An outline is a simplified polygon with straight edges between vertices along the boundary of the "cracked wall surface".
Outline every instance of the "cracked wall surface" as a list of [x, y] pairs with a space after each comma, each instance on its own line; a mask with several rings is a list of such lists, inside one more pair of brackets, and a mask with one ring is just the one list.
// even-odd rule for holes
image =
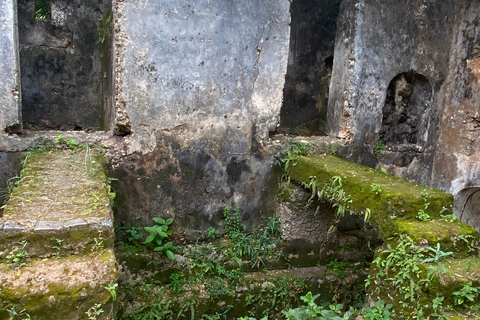
[[21, 112], [19, 107], [20, 101], [20, 76], [17, 50], [18, 44], [18, 37], [16, 27], [16, 1], [10, 0], [5, 0], [0, 3], [0, 49], [0, 73], [0, 131], [17, 131], [21, 129]]
[[276, 130], [281, 103], [289, 44], [289, 2], [285, 0], [268, 1], [250, 0], [239, 2], [223, 1], [119, 1], [114, 4], [116, 115], [116, 132], [125, 136], [126, 146], [122, 156], [112, 160], [112, 173], [124, 180], [120, 187], [118, 213], [121, 218], [140, 216], [146, 224], [154, 215], [174, 216], [184, 228], [198, 229], [221, 218], [224, 206], [236, 203], [246, 212], [258, 211], [268, 206], [268, 201], [263, 201], [271, 191], [268, 183], [273, 162], [273, 152], [266, 147], [269, 131]]

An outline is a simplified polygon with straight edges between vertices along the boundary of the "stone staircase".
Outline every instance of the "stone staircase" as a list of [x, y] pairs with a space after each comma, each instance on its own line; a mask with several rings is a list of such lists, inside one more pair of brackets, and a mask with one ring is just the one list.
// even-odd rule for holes
[[377, 249], [370, 271], [367, 293], [372, 301], [382, 300], [392, 304], [397, 316], [410, 319], [426, 317], [437, 311], [451, 319], [480, 319], [468, 308], [469, 302], [458, 304], [453, 293], [467, 287], [480, 287], [479, 233], [472, 227], [460, 221], [452, 214], [453, 196], [440, 191], [403, 180], [333, 156], [296, 157], [296, 166], [291, 167], [289, 173], [292, 180], [308, 186], [314, 178], [318, 192], [324, 183], [331, 183], [333, 177], [341, 177], [344, 196], [349, 198], [348, 210], [354, 214], [362, 216], [369, 212], [368, 223], [377, 228], [384, 244]]
[[109, 185], [104, 171], [102, 155], [87, 147], [64, 150], [56, 149], [30, 152], [26, 158], [19, 182], [11, 194], [0, 219], [0, 319], [7, 319], [16, 313], [27, 318], [27, 314], [33, 319], [88, 319], [88, 313], [96, 316], [96, 319], [113, 319], [113, 298], [109, 290], [117, 281], [117, 272], [113, 249], [114, 239], [113, 214], [110, 206]]

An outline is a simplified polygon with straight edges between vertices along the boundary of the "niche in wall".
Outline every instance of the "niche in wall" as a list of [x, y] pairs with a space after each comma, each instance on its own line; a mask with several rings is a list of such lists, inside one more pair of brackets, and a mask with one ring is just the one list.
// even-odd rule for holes
[[387, 89], [386, 100], [382, 111], [383, 115], [382, 122], [382, 126], [379, 137], [382, 142], [393, 145], [397, 144], [413, 144], [424, 145], [428, 137], [428, 130], [430, 126], [430, 117], [432, 110], [432, 87], [428, 79], [424, 76], [412, 70], [399, 74], [392, 79]]
[[458, 216], [460, 220], [468, 224], [473, 227], [480, 232], [480, 187], [469, 187], [462, 190], [455, 196], [454, 213]]
[[59, 130], [105, 130], [109, 128], [113, 105], [112, 101], [111, 42], [110, 32], [112, 0], [18, 0], [19, 49], [22, 95], [22, 115], [24, 129]]

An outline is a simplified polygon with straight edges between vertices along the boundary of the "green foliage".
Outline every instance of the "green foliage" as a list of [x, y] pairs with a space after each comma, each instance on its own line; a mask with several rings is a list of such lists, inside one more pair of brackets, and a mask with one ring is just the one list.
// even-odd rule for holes
[[60, 239], [56, 238], [56, 245], [51, 248], [53, 248], [57, 250], [56, 256], [60, 256], [62, 249], [67, 249], [67, 246], [63, 245], [64, 239]]
[[186, 282], [186, 278], [184, 273], [182, 272], [178, 272], [171, 274], [169, 278], [170, 282], [168, 285], [171, 289], [173, 293], [177, 293], [177, 294], [183, 291], [184, 291], [184, 286]]
[[207, 238], [210, 240], [214, 240], [220, 237], [221, 234], [219, 230], [214, 227], [210, 226], [207, 230]]
[[472, 235], [470, 235], [460, 234], [454, 238], [455, 241], [453, 242], [455, 249], [458, 245], [457, 243], [461, 241], [465, 242], [467, 244], [468, 252], [471, 253], [475, 252], [479, 250], [477, 238]]
[[339, 176], [333, 176], [330, 182], [324, 184], [323, 188], [318, 192], [318, 197], [332, 204], [333, 207], [336, 208], [336, 213], [335, 222], [338, 222], [345, 214], [347, 210], [349, 210], [352, 200], [350, 196], [345, 193], [342, 182], [342, 178]]
[[128, 224], [124, 221], [122, 221], [121, 226], [116, 230], [119, 232], [124, 234], [128, 243], [134, 245], [135, 245], [139, 244], [141, 240], [144, 236], [142, 232], [144, 229], [141, 227], [129, 224]]
[[337, 276], [341, 278], [345, 278], [348, 274], [346, 268], [348, 265], [349, 264], [343, 261], [339, 261], [336, 259], [334, 259], [327, 264], [326, 267], [334, 272]]
[[100, 20], [100, 24], [97, 28], [97, 33], [98, 37], [97, 42], [99, 44], [103, 44], [108, 39], [111, 34], [110, 28], [112, 16], [110, 12], [106, 15], [100, 15], [99, 22]]
[[7, 308], [6, 310], [9, 314], [9, 320], [31, 320], [31, 316], [27, 313], [25, 309], [21, 309], [23, 310], [17, 312], [15, 306], [13, 306], [9, 309]]
[[374, 148], [374, 154], [377, 156], [379, 156], [381, 153], [386, 147], [386, 146], [380, 139], [377, 144]]
[[103, 313], [104, 311], [101, 304], [99, 302], [88, 309], [85, 313], [87, 315], [88, 319], [89, 320], [97, 320], [97, 317]]
[[472, 287], [472, 282], [468, 282], [463, 286], [461, 290], [453, 292], [455, 303], [457, 305], [464, 306], [468, 303], [475, 303], [480, 293], [480, 287]]
[[434, 256], [432, 257], [427, 258], [422, 261], [422, 263], [433, 263], [437, 264], [429, 267], [429, 272], [427, 276], [431, 276], [434, 273], [440, 271], [444, 273], [448, 272], [444, 265], [441, 262], [442, 259], [448, 256], [453, 255], [453, 252], [443, 252], [440, 248], [440, 243], [437, 243], [437, 247], [435, 248], [428, 246], [427, 245], [426, 249], [434, 253]]
[[391, 304], [387, 304], [382, 300], [373, 303], [373, 307], [366, 307], [365, 310], [364, 319], [367, 320], [393, 320], [390, 316], [390, 310], [392, 309], [393, 305]]
[[423, 189], [421, 193], [422, 197], [424, 201], [424, 209], [419, 209], [417, 216], [417, 220], [418, 219], [421, 221], [425, 222], [430, 220], [430, 215], [424, 210], [427, 210], [430, 204], [430, 203], [427, 202], [428, 193], [429, 194], [427, 189]]
[[118, 286], [118, 283], [112, 283], [108, 285], [104, 288], [111, 294], [112, 298], [112, 300], [115, 301], [117, 300], [117, 294], [116, 290]]
[[28, 244], [26, 240], [21, 241], [16, 243], [19, 245], [19, 246], [10, 251], [6, 256], [7, 262], [8, 267], [13, 268], [19, 268], [25, 266], [29, 257], [29, 254], [25, 249], [27, 245]]
[[8, 201], [12, 194], [14, 189], [19, 185], [21, 177], [21, 173], [20, 176], [17, 175], [6, 180], [6, 187], [3, 191], [2, 189], [2, 193], [0, 196], [1, 201], [1, 205], [0, 209], [3, 209]]
[[37, 20], [42, 19], [47, 20], [51, 19], [51, 7], [50, 0], [35, 0], [35, 17]]
[[336, 156], [338, 156], [338, 145], [336, 144], [331, 144], [330, 147], [330, 154]]
[[169, 230], [169, 226], [173, 223], [174, 218], [170, 218], [166, 220], [160, 217], [154, 217], [153, 219], [157, 224], [151, 227], [144, 227], [144, 230], [149, 233], [144, 243], [145, 244], [154, 246], [154, 251], [160, 251], [170, 259], [175, 260], [174, 252], [177, 248], [173, 244], [171, 241], [164, 243], [163, 241], [170, 236], [173, 232]]
[[297, 163], [295, 160], [294, 155], [299, 156], [308, 156], [312, 154], [310, 145], [297, 140], [290, 140], [286, 149], [280, 150], [275, 155], [275, 165], [279, 165], [279, 166], [283, 167], [284, 172], [282, 176], [282, 180], [284, 180], [288, 183], [290, 182], [289, 171], [290, 168], [297, 165]]
[[313, 296], [311, 292], [309, 292], [305, 295], [300, 298], [307, 304], [297, 308], [291, 309], [284, 313], [287, 320], [336, 320], [349, 319], [351, 315], [350, 311], [346, 312], [343, 316], [341, 316], [343, 304], [331, 305], [327, 308], [316, 305], [315, 300], [319, 295]]
[[386, 186], [383, 184], [373, 183], [371, 184], [372, 188], [372, 192], [376, 194], [376, 195], [380, 195], [378, 194], [382, 193], [382, 187]]
[[230, 240], [233, 236], [241, 231], [241, 229], [245, 229], [245, 226], [241, 223], [240, 218], [240, 214], [238, 205], [235, 205], [235, 209], [233, 213], [231, 213], [229, 208], [227, 205], [224, 209], [224, 216], [225, 220], [224, 225], [225, 231]]

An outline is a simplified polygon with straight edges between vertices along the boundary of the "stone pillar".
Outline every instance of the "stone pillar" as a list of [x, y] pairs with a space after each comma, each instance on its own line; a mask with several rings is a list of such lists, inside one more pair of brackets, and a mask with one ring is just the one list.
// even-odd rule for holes
[[16, 0], [2, 0], [0, 4], [0, 83], [0, 131], [12, 132], [21, 131], [21, 115], [20, 102], [21, 98], [20, 87], [19, 58], [18, 60], [18, 36], [17, 25]]

